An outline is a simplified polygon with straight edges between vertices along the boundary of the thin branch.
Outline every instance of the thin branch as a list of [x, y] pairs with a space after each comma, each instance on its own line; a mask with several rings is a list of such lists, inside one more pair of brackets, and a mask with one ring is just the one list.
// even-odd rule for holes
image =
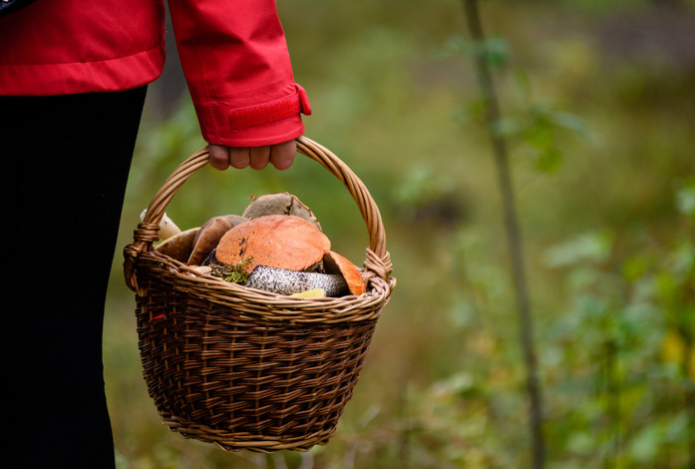
[[519, 315], [520, 335], [527, 375], [527, 387], [530, 403], [530, 417], [529, 422], [533, 440], [533, 467], [539, 469], [544, 466], [545, 456], [545, 444], [542, 432], [542, 403], [541, 392], [538, 380], [538, 367], [534, 347], [532, 319], [521, 242], [521, 238], [508, 159], [508, 152], [505, 140], [494, 129], [500, 118], [499, 104], [485, 49], [485, 37], [476, 0], [463, 0], [469, 30], [476, 47], [475, 60], [479, 84], [486, 105], [487, 123], [491, 138], [498, 175], [498, 182], [501, 193], [512, 269], [512, 275], [516, 297], [516, 307]]

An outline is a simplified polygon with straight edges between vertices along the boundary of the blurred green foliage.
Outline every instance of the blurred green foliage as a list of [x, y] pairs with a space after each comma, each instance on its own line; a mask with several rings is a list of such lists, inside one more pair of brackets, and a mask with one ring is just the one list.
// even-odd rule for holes
[[[528, 466], [527, 403], [497, 186], [488, 137], [478, 124], [481, 109], [460, 2], [450, 0], [322, 1], [297, 0], [278, 4], [292, 55], [296, 80], [308, 90], [314, 114], [306, 118], [307, 136], [330, 148], [363, 179], [383, 213], [398, 286], [379, 323], [361, 378], [332, 441], [305, 454], [283, 453], [273, 456], [225, 452], [169, 432], [160, 422], [141, 377], [131, 293], [123, 283], [120, 251], [116, 255], [106, 318], [104, 352], [107, 389], [120, 468], [503, 468]], [[483, 19], [492, 38], [503, 117], [496, 130], [509, 139], [528, 264], [543, 390], [546, 399], [545, 434], [548, 441], [548, 468], [632, 467], [683, 468], [693, 459], [695, 432], [695, 112], [694, 2], [564, 0], [560, 2], [482, 2]], [[360, 265], [367, 245], [367, 231], [347, 191], [320, 166], [300, 156], [290, 171], [215, 171], [205, 167], [186, 182], [166, 211], [183, 228], [198, 226], [211, 216], [242, 212], [252, 194], [291, 191], [314, 210], [336, 249]], [[162, 121], [155, 112], [145, 115], [124, 207], [120, 246], [129, 243], [140, 213], [175, 166], [203, 145], [190, 101], [184, 97], [173, 116]]]

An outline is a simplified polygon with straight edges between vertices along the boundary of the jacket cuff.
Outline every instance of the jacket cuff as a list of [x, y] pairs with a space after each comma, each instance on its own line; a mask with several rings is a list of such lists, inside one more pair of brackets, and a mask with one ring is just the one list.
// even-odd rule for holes
[[311, 115], [311, 107], [305, 90], [299, 85], [295, 84], [295, 92], [282, 98], [251, 106], [230, 109], [222, 103], [196, 106], [203, 136], [208, 143], [234, 147], [245, 147], [270, 145], [292, 140], [302, 135], [305, 129], [300, 114]]

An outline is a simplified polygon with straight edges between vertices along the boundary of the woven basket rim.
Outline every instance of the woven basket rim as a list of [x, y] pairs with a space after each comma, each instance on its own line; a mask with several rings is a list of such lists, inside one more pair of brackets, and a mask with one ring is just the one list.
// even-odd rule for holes
[[[396, 282], [391, 276], [393, 269], [386, 246], [385, 230], [379, 210], [367, 188], [348, 166], [329, 150], [308, 138], [303, 136], [296, 139], [298, 152], [318, 162], [341, 181], [356, 202], [368, 229], [370, 245], [366, 250], [366, 257], [362, 274], [367, 286], [367, 292], [359, 296], [350, 295], [337, 298], [302, 298], [276, 294], [234, 284], [212, 276], [196, 272], [189, 266], [157, 251], [154, 244], [158, 239], [159, 226], [167, 206], [178, 190], [189, 177], [208, 164], [208, 152], [206, 147], [193, 154], [179, 166], [165, 182], [151, 201], [144, 218], [134, 233], [134, 241], [124, 249], [124, 271], [127, 285], [141, 296], [137, 281], [137, 270], [144, 268], [142, 260], [148, 259], [162, 263], [180, 281], [190, 288], [194, 285], [218, 293], [209, 295], [208, 300], [221, 305], [238, 304], [238, 297], [248, 302], [265, 302], [283, 310], [293, 311], [303, 309], [331, 310], [337, 311], [365, 306], [379, 310], [387, 303]], [[360, 314], [346, 314], [354, 319]]]
[[308, 298], [294, 297], [260, 290], [240, 285], [206, 274], [201, 274], [185, 264], [155, 250], [154, 250], [141, 254], [136, 270], [157, 268], [159, 278], [168, 283], [176, 290], [183, 292], [195, 292], [197, 296], [217, 305], [242, 310], [244, 315], [279, 321], [292, 321], [304, 323], [332, 323], [378, 319], [380, 312], [388, 302], [396, 281], [391, 277], [388, 282], [379, 277], [371, 277], [367, 291], [361, 295], [348, 295], [341, 297]]

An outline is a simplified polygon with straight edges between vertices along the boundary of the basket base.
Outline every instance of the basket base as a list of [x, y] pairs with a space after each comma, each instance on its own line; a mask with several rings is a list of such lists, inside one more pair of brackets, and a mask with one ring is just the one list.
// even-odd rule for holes
[[325, 445], [336, 432], [335, 428], [328, 431], [323, 431], [312, 434], [294, 438], [278, 438], [239, 432], [231, 433], [203, 426], [179, 428], [179, 422], [169, 420], [162, 422], [168, 425], [171, 431], [178, 433], [186, 438], [213, 444], [225, 451], [232, 452], [244, 450], [262, 453], [269, 453], [286, 450], [305, 452], [317, 445]]

